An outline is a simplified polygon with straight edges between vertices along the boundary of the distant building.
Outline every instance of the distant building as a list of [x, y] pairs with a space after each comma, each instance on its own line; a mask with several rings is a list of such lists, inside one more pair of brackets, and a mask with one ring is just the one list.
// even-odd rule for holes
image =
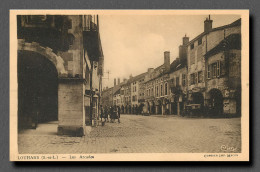
[[[189, 42], [188, 49], [188, 99], [189, 103], [200, 104], [209, 114], [219, 114], [221, 113], [234, 114], [238, 112], [237, 110], [241, 100], [237, 98], [235, 102], [235, 97], [240, 97], [241, 89], [241, 76], [239, 71], [241, 70], [240, 66], [241, 58], [241, 19], [238, 20], [228, 25], [215, 28], [212, 28], [212, 21], [209, 16], [204, 22], [204, 32], [203, 32], [195, 38]], [[237, 71], [237, 75], [230, 78], [230, 76], [233, 71], [232, 63], [236, 64], [233, 70]]]
[[[241, 19], [227, 25], [215, 28], [212, 28], [213, 21], [209, 17], [204, 22], [204, 31], [189, 42], [189, 38], [185, 35], [182, 43], [179, 47], [179, 56], [170, 64], [170, 51], [164, 51], [164, 63], [156, 68], [148, 68], [147, 72], [141, 74], [133, 77], [132, 74], [128, 80], [123, 83], [120, 88], [121, 104], [120, 104], [122, 112], [130, 114], [132, 113], [157, 114], [168, 115], [172, 114], [177, 115], [185, 115], [186, 111], [188, 107], [199, 107], [199, 112], [205, 115], [218, 115], [222, 114], [231, 115], [236, 114], [240, 115], [241, 111]], [[118, 89], [116, 85], [114, 88]], [[117, 95], [119, 98], [119, 91]]]

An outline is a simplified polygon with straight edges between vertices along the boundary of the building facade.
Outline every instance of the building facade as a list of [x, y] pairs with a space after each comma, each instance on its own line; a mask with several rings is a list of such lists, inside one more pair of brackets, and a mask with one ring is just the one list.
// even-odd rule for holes
[[186, 34], [183, 38], [182, 43], [179, 47], [179, 56], [170, 64], [170, 52], [164, 51], [164, 63], [156, 68], [148, 68], [147, 72], [130, 78], [121, 86], [121, 98], [122, 102], [121, 106], [124, 107], [124, 113], [160, 114], [163, 115], [169, 114], [182, 115], [186, 115], [188, 108], [199, 107], [199, 113], [210, 116], [215, 115], [240, 115], [241, 111], [241, 19], [227, 25], [215, 28], [212, 28], [213, 21], [208, 17], [204, 22], [204, 31], [200, 34], [190, 41]]
[[[209, 16], [204, 22], [204, 32], [189, 42], [188, 49], [188, 99], [189, 103], [200, 104], [202, 109], [209, 115], [219, 114], [223, 113], [224, 107], [230, 111], [224, 111], [228, 114], [232, 114], [237, 111], [230, 109], [237, 109], [235, 103], [230, 99], [225, 97], [230, 91], [229, 85], [232, 81], [228, 79], [229, 73], [230, 63], [229, 63], [233, 55], [236, 56], [239, 61], [240, 59], [241, 48], [237, 48], [239, 43], [240, 47], [242, 42], [236, 42], [231, 39], [232, 35], [238, 35], [236, 39], [239, 40], [239, 37], [241, 37], [241, 21], [240, 19], [228, 25], [216, 28], [212, 28], [212, 21]], [[234, 79], [236, 84], [231, 92], [241, 92], [241, 90], [237, 90], [240, 84], [239, 79]], [[220, 46], [225, 47], [230, 49], [221, 50], [216, 54], [211, 52], [216, 52], [216, 49], [221, 49]], [[229, 57], [229, 51], [236, 52]], [[236, 49], [232, 50], [232, 45], [236, 45]], [[234, 78], [241, 78], [240, 75]], [[240, 71], [240, 68], [235, 69]], [[237, 102], [241, 102], [238, 99]], [[226, 103], [224, 104], [224, 99]]]
[[65, 130], [74, 130], [79, 135], [84, 135], [84, 125], [91, 125], [93, 116], [97, 109], [98, 100], [92, 98], [95, 95], [99, 96], [100, 76], [102, 76], [103, 56], [99, 33], [99, 29], [98, 16], [84, 15], [23, 15], [17, 17], [18, 53], [18, 123], [19, 129], [31, 127], [36, 128], [38, 123], [50, 121], [54, 120], [58, 120], [58, 134], [64, 134]]

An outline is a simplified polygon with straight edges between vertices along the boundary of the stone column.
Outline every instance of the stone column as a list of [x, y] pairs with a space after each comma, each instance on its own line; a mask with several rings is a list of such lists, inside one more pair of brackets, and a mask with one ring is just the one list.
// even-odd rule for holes
[[65, 134], [64, 132], [68, 130], [74, 130], [77, 134], [79, 136], [83, 136], [85, 132], [85, 124], [84, 103], [84, 96], [83, 91], [84, 89], [84, 85], [81, 79], [66, 79], [62, 80], [62, 78], [59, 82], [58, 91], [58, 121], [59, 119], [58, 126], [58, 134], [61, 135]]

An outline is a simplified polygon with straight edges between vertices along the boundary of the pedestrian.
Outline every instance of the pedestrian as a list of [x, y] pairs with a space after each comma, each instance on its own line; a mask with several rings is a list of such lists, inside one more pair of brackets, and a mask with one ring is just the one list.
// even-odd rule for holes
[[104, 110], [101, 104], [100, 107], [100, 115], [101, 121], [102, 123], [102, 118], [104, 118]]
[[114, 123], [115, 121], [115, 120], [117, 117], [117, 107], [118, 106], [114, 105], [113, 110], [113, 118], [112, 119]]
[[104, 113], [105, 122], [108, 121], [108, 108], [109, 107], [105, 106]]
[[113, 117], [113, 112], [114, 114], [113, 106], [111, 106], [110, 109], [110, 122], [114, 122], [112, 121]]
[[118, 113], [117, 119], [118, 117], [118, 123], [120, 123], [120, 107], [118, 105], [118, 109], [116, 110], [118, 110], [117, 115]]

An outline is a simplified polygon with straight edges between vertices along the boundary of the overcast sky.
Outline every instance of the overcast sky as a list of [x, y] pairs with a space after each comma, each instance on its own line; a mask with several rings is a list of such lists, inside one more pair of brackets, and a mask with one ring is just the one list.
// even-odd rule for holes
[[[103, 79], [103, 87], [108, 86], [113, 86], [114, 78], [120, 78], [121, 82], [125, 78], [129, 78], [130, 73], [134, 76], [146, 72], [148, 68], [152, 67], [155, 68], [162, 64], [163, 64], [163, 55], [164, 51], [170, 51], [171, 59], [171, 63], [178, 55], [178, 48], [181, 43], [182, 45], [182, 37], [186, 34], [191, 40], [204, 31], [204, 21], [208, 15], [159, 15], [155, 16], [149, 15], [144, 16], [132, 15], [99, 15], [100, 23], [100, 32], [102, 45], [104, 56], [104, 78], [108, 77], [107, 71], [110, 71], [109, 79]], [[241, 17], [237, 15], [211, 15], [211, 19], [213, 20], [213, 28], [231, 23]]]

